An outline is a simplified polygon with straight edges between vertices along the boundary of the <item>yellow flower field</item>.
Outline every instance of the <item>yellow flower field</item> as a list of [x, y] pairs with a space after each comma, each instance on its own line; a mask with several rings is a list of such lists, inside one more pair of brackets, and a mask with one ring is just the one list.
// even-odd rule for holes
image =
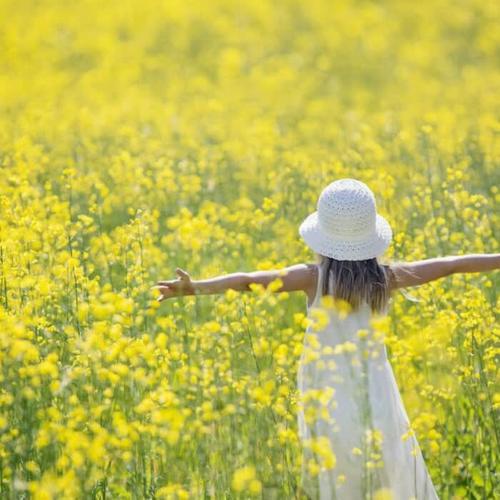
[[[198, 279], [234, 272], [278, 268], [315, 259], [297, 235], [298, 224], [313, 210], [321, 189], [337, 178], [354, 177], [366, 182], [376, 195], [378, 208], [394, 227], [394, 240], [385, 256], [387, 261], [415, 260], [439, 255], [498, 252], [500, 128], [498, 3], [478, 0], [358, 1], [300, 0], [236, 2], [228, 0], [189, 1], [1, 0], [0, 13], [0, 498], [129, 498], [299, 498], [301, 449], [296, 426], [296, 371], [307, 321], [305, 295], [262, 291], [169, 299], [160, 304], [150, 287], [159, 279], [172, 279], [178, 265]], [[499, 465], [498, 273], [458, 274], [394, 295], [385, 339], [400, 390], [438, 493], [445, 500], [494, 498]], [[315, 443], [332, 465], [336, 458]], [[390, 498], [390, 492], [378, 491], [373, 498]]]

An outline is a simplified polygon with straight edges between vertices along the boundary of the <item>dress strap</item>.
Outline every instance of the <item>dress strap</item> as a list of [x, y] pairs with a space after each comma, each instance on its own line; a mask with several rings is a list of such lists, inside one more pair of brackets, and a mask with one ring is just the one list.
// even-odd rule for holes
[[321, 291], [323, 278], [322, 280], [322, 268], [320, 264], [316, 264], [318, 272], [317, 277], [317, 282], [315, 295], [312, 303], [311, 306], [315, 304], [319, 299]]

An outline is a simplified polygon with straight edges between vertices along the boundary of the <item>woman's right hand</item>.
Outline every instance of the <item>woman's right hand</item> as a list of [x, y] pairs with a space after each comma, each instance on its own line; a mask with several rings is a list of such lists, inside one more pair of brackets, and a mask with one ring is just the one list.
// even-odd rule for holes
[[180, 277], [174, 280], [158, 281], [156, 285], [151, 288], [158, 289], [162, 295], [156, 299], [160, 302], [168, 298], [185, 295], [194, 295], [194, 286], [190, 276], [188, 273], [180, 268], [176, 268], [176, 273]]

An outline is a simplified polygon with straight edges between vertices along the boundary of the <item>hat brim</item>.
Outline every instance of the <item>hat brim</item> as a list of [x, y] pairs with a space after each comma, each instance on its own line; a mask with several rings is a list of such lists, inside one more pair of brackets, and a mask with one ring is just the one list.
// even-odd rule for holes
[[309, 247], [317, 253], [329, 257], [339, 260], [364, 260], [373, 258], [382, 255], [391, 243], [393, 235], [391, 226], [387, 220], [379, 214], [376, 214], [376, 227], [374, 236], [368, 239], [355, 242], [334, 238], [324, 233], [319, 224], [317, 210], [306, 217], [299, 227], [299, 233]]

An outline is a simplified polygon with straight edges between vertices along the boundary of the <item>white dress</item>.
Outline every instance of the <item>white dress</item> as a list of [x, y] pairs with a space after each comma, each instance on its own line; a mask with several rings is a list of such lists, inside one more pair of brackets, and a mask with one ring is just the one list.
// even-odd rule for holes
[[[302, 465], [301, 488], [308, 498], [324, 500], [362, 500], [374, 498], [375, 492], [379, 491], [379, 498], [398, 500], [429, 500], [438, 498], [415, 436], [409, 430], [409, 419], [396, 383], [383, 341], [373, 339], [373, 329], [369, 322], [372, 313], [366, 301], [361, 308], [344, 316], [331, 309], [324, 309], [329, 319], [327, 326], [307, 326], [297, 376], [299, 394], [298, 411], [298, 430], [302, 445]], [[319, 322], [317, 316], [311, 315], [312, 309], [319, 307], [324, 276], [320, 265], [315, 298], [308, 308], [308, 316]], [[370, 353], [367, 357], [362, 355], [363, 351]], [[368, 332], [363, 338], [363, 328]]]

